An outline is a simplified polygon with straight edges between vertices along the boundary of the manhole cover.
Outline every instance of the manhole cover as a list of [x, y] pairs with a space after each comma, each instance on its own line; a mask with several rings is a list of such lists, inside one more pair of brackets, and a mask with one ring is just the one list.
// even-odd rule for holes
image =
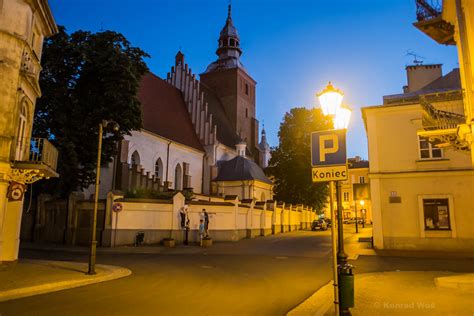
[[288, 257], [284, 256], [279, 256], [277, 257], [276, 258], [276, 259], [283, 260], [288, 259]]

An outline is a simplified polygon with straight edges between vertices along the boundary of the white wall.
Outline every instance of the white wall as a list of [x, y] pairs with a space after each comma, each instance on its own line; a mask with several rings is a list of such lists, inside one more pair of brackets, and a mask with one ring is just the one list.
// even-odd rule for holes
[[[178, 163], [183, 169], [183, 162], [190, 164], [189, 174], [191, 177], [191, 186], [197, 194], [202, 192], [203, 162], [204, 153], [193, 148], [163, 138], [145, 131], [133, 131], [131, 136], [125, 136], [125, 139], [129, 141], [128, 155], [127, 162], [130, 163], [132, 154], [137, 151], [140, 157], [140, 165], [147, 171], [153, 174], [155, 170], [155, 164], [159, 157], [163, 164], [163, 177], [162, 181], [168, 181], [172, 182], [172, 188], [174, 188], [175, 181], [175, 169]], [[170, 146], [169, 155], [169, 162], [167, 159], [168, 145]]]

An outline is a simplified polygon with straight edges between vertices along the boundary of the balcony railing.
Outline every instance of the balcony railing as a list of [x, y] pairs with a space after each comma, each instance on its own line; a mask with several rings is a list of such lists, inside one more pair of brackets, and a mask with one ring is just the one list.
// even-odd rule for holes
[[[48, 167], [54, 171], [57, 169], [58, 151], [47, 139], [43, 138], [25, 138], [23, 139], [18, 139], [16, 146], [15, 158], [15, 162], [22, 163], [28, 163], [37, 165], [40, 164]], [[29, 148], [27, 145], [29, 140]]]
[[440, 44], [451, 45], [455, 45], [454, 36], [454, 26], [443, 19], [442, 11], [443, 9], [443, 1], [439, 0], [416, 0], [416, 15], [417, 21], [413, 25]]
[[423, 126], [424, 130], [445, 130], [456, 129], [458, 125], [465, 123], [465, 116], [461, 114], [446, 111], [437, 109], [431, 104], [423, 97], [420, 98], [420, 103], [423, 109], [423, 120], [422, 118]]
[[442, 1], [440, 0], [416, 0], [416, 13], [417, 21], [424, 21], [432, 19], [438, 17], [442, 14]]
[[457, 133], [459, 126], [465, 123], [465, 116], [462, 114], [437, 109], [422, 96], [419, 100], [423, 110], [422, 120], [423, 130], [418, 132], [418, 136], [427, 137], [429, 142], [433, 145], [440, 148], [443, 147], [453, 147], [456, 149], [464, 151], [469, 149], [469, 145], [458, 137]]

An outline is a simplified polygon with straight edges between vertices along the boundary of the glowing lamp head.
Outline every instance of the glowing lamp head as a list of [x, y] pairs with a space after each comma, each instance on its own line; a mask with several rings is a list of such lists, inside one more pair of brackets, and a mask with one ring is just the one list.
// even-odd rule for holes
[[364, 200], [361, 200], [360, 203], [361, 206], [364, 206], [365, 202]]
[[317, 95], [324, 115], [336, 115], [337, 110], [341, 105], [343, 97], [343, 93], [338, 89], [334, 88], [330, 81], [325, 89], [319, 93]]
[[339, 108], [338, 108], [335, 115], [333, 119], [334, 127], [334, 129], [347, 129], [348, 127], [352, 111], [347, 106], [343, 106]]

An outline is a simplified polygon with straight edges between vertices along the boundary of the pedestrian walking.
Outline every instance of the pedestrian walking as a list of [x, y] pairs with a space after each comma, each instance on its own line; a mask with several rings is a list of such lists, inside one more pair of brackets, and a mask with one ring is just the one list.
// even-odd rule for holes
[[201, 248], [203, 244], [203, 240], [205, 232], [205, 228], [203, 219], [200, 219], [199, 231], [200, 243]]
[[206, 211], [206, 209], [204, 209], [202, 210], [204, 223], [205, 235], [206, 238], [209, 237], [209, 215]]

